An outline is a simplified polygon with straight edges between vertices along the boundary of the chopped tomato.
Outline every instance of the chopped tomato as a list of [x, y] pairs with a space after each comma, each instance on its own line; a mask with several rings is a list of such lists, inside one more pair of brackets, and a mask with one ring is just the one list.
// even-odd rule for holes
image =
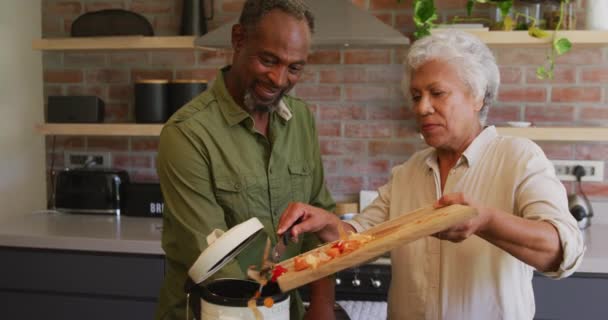
[[304, 258], [299, 257], [295, 257], [294, 260], [294, 267], [295, 271], [299, 271], [304, 270], [309, 268], [310, 266], [305, 260]]
[[344, 241], [341, 240], [337, 242], [332, 245], [332, 248], [337, 248], [341, 254], [344, 250]]
[[333, 258], [335, 258], [339, 256], [340, 255], [340, 251], [339, 248], [337, 248], [331, 247], [333, 248], [329, 248], [325, 253], [329, 256]]
[[271, 281], [276, 282], [277, 278], [279, 277], [286, 272], [287, 272], [287, 269], [280, 265], [275, 265], [274, 269], [272, 270], [272, 274]]

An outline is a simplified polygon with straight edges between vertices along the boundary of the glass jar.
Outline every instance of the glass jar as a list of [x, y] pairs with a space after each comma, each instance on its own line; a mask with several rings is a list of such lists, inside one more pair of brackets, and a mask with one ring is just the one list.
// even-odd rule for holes
[[[561, 0], [548, 0], [543, 3], [543, 15], [546, 22], [546, 29], [555, 29], [560, 20]], [[577, 23], [575, 5], [572, 1], [568, 3], [564, 3], [564, 14], [561, 27], [559, 28], [562, 30], [576, 30], [576, 21]]]
[[516, 21], [516, 30], [527, 30], [531, 27], [536, 27], [542, 29], [546, 29], [546, 24], [542, 12], [542, 8], [541, 3], [535, 2], [527, 2], [523, 1], [515, 5]]
[[490, 30], [505, 31], [512, 31], [515, 27], [515, 22], [513, 18], [513, 8], [510, 9], [508, 15], [503, 15], [502, 11], [497, 6], [492, 6], [490, 10], [490, 15], [491, 23], [489, 27]]

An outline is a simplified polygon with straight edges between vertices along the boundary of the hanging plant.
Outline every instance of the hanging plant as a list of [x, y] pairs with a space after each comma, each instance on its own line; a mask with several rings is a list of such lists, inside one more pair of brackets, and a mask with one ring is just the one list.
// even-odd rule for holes
[[[551, 35], [551, 42], [550, 51], [544, 64], [536, 69], [536, 76], [540, 79], [553, 79], [555, 64], [555, 58], [566, 53], [571, 50], [572, 46], [571, 42], [565, 37], [558, 37], [557, 33], [562, 27], [565, 14], [565, 7], [571, 0], [556, 0], [560, 2], [560, 11], [559, 20]], [[433, 0], [414, 0], [413, 4], [414, 10], [413, 18], [416, 29], [414, 35], [416, 39], [429, 35], [432, 28], [436, 27], [435, 22], [438, 18], [435, 5]], [[523, 16], [523, 13], [515, 13], [515, 21], [509, 14], [513, 7], [513, 0], [467, 0], [466, 7], [467, 16], [471, 16], [476, 3], [485, 3], [494, 5], [499, 9], [502, 19], [501, 24], [501, 29], [506, 30], [511, 30], [515, 28], [518, 16]], [[533, 21], [528, 27], [528, 33], [531, 37], [540, 38], [544, 38], [549, 37], [549, 33], [539, 28], [538, 21], [532, 17], [525, 16]], [[400, 3], [404, 0], [396, 0]]]

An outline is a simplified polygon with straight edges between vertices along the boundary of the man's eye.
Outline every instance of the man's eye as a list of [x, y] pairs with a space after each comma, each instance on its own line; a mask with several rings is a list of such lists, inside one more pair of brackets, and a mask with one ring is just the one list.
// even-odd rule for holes
[[274, 59], [262, 57], [260, 59], [262, 64], [266, 66], [271, 66], [275, 64], [275, 63]]
[[430, 93], [434, 96], [440, 96], [445, 92], [441, 91], [433, 91]]
[[418, 102], [421, 98], [421, 96], [419, 95], [412, 95], [412, 99], [414, 102]]
[[289, 72], [293, 74], [298, 74], [303, 70], [303, 66], [297, 65], [295, 66], [290, 66], [289, 68]]

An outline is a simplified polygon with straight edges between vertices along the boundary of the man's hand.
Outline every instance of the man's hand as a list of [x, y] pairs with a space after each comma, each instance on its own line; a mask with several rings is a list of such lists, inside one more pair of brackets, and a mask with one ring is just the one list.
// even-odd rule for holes
[[454, 242], [462, 242], [474, 234], [483, 230], [492, 218], [491, 211], [484, 208], [471, 200], [462, 193], [454, 193], [450, 194], [447, 194], [441, 197], [433, 206], [435, 208], [439, 208], [455, 204], [466, 205], [475, 208], [478, 212], [477, 216], [460, 224], [454, 226], [440, 232], [433, 234], [433, 236], [439, 239]]
[[291, 230], [291, 237], [296, 239], [301, 233], [315, 232], [322, 242], [328, 242], [333, 241], [339, 238], [338, 226], [342, 224], [345, 231], [355, 231], [349, 224], [344, 223], [334, 214], [325, 210], [302, 203], [296, 203], [290, 203], [286, 210], [282, 214], [279, 221], [277, 233], [281, 235], [291, 226], [293, 225], [298, 218], [302, 217], [302, 222], [294, 226]]

